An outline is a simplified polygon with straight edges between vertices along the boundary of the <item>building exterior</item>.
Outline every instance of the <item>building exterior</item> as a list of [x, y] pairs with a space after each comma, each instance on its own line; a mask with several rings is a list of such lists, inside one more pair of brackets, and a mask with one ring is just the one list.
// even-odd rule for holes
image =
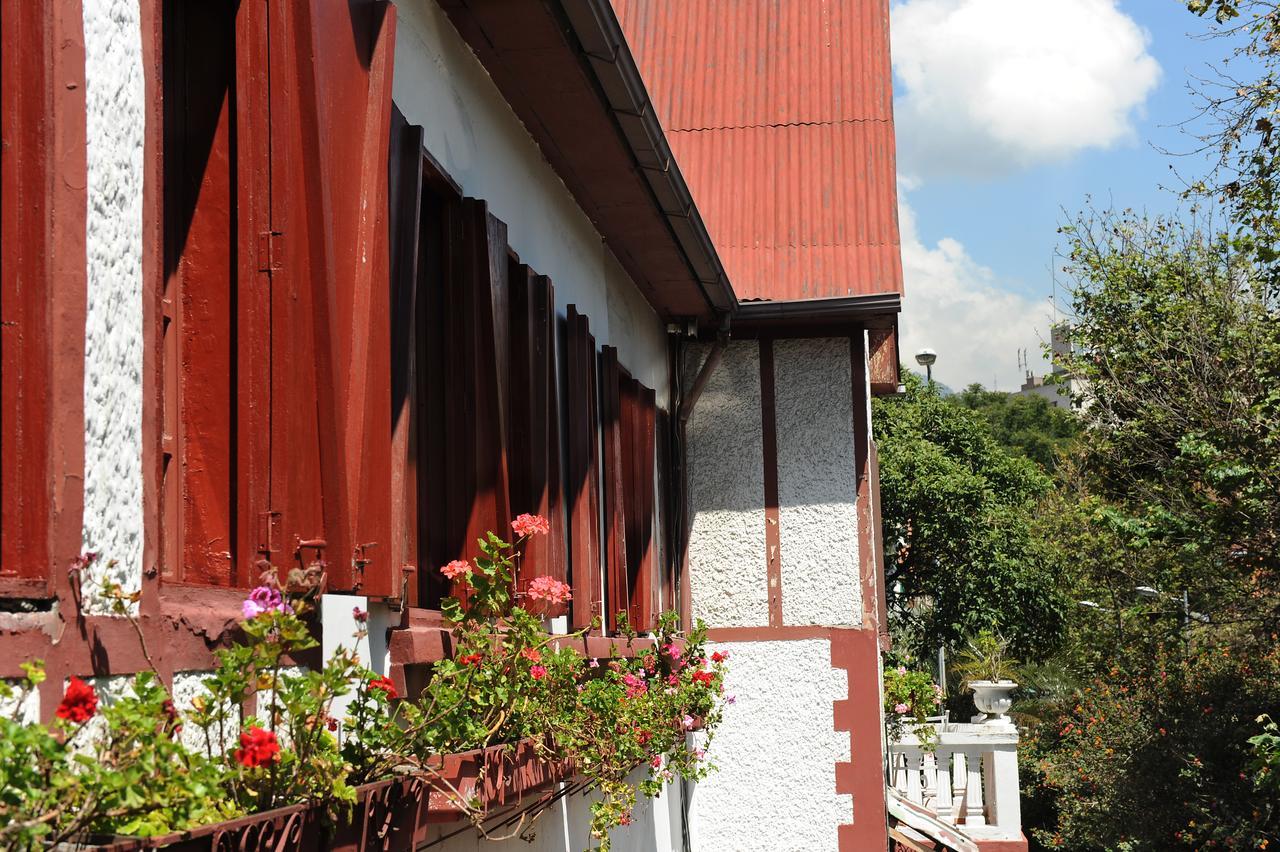
[[1051, 328], [1051, 373], [1045, 376], [1035, 376], [1028, 370], [1023, 384], [1018, 392], [1020, 396], [1045, 398], [1053, 407], [1068, 409], [1080, 407], [1086, 386], [1084, 381], [1072, 375], [1063, 362], [1071, 354], [1070, 327], [1068, 323], [1056, 323]]
[[[616, 848], [644, 850], [871, 850], [888, 848], [879, 653], [887, 646], [871, 396], [898, 388], [897, 318], [901, 297], [886, 0], [741, 4], [691, 0], [396, 0], [183, 3], [179, 0], [3, 0], [3, 545], [0, 566], [0, 678], [18, 678], [23, 660], [44, 658], [51, 676], [21, 713], [48, 720], [72, 675], [112, 693], [147, 665], [131, 627], [66, 570], [86, 550], [107, 555], [91, 569], [137, 595], [137, 620], [178, 700], [193, 695], [216, 650], [233, 638], [244, 593], [265, 570], [328, 566], [320, 629], [325, 653], [352, 636], [354, 606], [371, 614], [361, 654], [408, 692], [450, 647], [438, 603], [451, 591], [438, 566], [474, 555], [474, 538], [526, 510], [551, 517], [554, 533], [530, 555], [531, 571], [570, 582], [575, 602], [552, 626], [565, 633], [605, 618], [590, 647], [607, 648], [620, 610], [644, 632], [663, 609], [707, 622], [715, 648], [731, 653], [730, 706], [713, 748], [719, 772], [698, 785], [674, 784], [615, 837]], [[562, 798], [533, 842], [538, 850], [586, 848], [586, 799]], [[471, 850], [484, 842], [450, 824], [416, 826], [401, 840]]]

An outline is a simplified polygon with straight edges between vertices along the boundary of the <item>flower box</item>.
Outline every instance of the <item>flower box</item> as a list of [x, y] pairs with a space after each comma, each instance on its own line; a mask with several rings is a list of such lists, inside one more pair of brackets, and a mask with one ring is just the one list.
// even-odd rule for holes
[[357, 800], [349, 819], [327, 820], [322, 809], [314, 805], [293, 805], [195, 829], [152, 838], [100, 838], [80, 848], [114, 852], [164, 848], [173, 852], [219, 852], [232, 849], [289, 851], [325, 848], [336, 850], [411, 850], [428, 839], [428, 825], [460, 820], [465, 816], [453, 791], [467, 799], [477, 798], [487, 813], [512, 812], [532, 807], [551, 795], [550, 786], [573, 775], [570, 763], [543, 758], [533, 740], [524, 740], [511, 746], [496, 746], [443, 756], [434, 763], [441, 776], [439, 782], [421, 778], [400, 778], [371, 783], [357, 788]]

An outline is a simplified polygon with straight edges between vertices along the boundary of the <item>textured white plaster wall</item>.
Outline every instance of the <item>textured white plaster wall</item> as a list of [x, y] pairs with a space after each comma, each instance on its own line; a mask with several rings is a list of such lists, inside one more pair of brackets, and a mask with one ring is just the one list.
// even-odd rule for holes
[[833, 701], [848, 697], [846, 671], [831, 668], [830, 645], [826, 639], [721, 644], [714, 649], [731, 652], [725, 689], [736, 701], [725, 708], [722, 724], [711, 743], [709, 758], [719, 769], [697, 785], [689, 799], [695, 852], [832, 852], [838, 848], [838, 826], [852, 821], [852, 799], [835, 791], [835, 763], [850, 760], [848, 733], [834, 731]]
[[667, 396], [665, 329], [613, 255], [477, 59], [434, 0], [399, 0], [393, 98], [409, 122], [423, 126], [425, 146], [462, 188], [465, 195], [485, 200], [493, 214], [508, 224], [508, 240], [524, 262], [554, 281], [558, 313], [572, 303], [589, 318], [597, 343], [617, 346], [621, 362], [635, 377], [656, 390], [661, 405]]
[[857, 547], [856, 476], [853, 425], [852, 374], [848, 339], [777, 340], [774, 345], [779, 509], [779, 536], [784, 624], [845, 626], [861, 624], [862, 607]]
[[7, 698], [0, 698], [0, 716], [24, 724], [33, 724], [39, 720], [40, 703], [38, 689], [33, 689], [23, 694], [24, 681], [12, 679], [8, 679], [4, 682], [14, 689], [14, 694]]
[[[138, 0], [84, 0], [84, 28], [86, 62], [88, 211], [86, 220], [88, 291], [85, 390], [86, 423], [84, 545], [105, 555], [92, 569], [99, 577], [106, 573], [130, 590], [139, 587], [142, 568], [142, 462], [141, 458], [142, 388], [142, 214], [144, 101]], [[90, 611], [102, 611], [102, 602], [90, 594], [86, 603]]]
[[[759, 350], [756, 341], [730, 342], [702, 394], [687, 425], [689, 530], [688, 553], [692, 614], [715, 628], [768, 625], [768, 598], [765, 532]], [[690, 388], [710, 348], [706, 345], [691, 346], [684, 367], [684, 386]]]

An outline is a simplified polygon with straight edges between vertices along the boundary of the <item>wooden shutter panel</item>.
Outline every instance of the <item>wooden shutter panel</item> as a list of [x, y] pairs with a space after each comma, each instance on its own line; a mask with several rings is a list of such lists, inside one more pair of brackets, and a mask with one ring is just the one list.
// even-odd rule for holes
[[628, 591], [627, 606], [630, 622], [635, 629], [645, 631], [654, 629], [657, 594], [654, 530], [655, 462], [655, 392], [634, 379], [624, 378], [621, 392], [624, 413], [622, 444], [628, 463], [624, 468], [627, 474], [624, 484], [627, 564], [626, 582]]
[[[418, 400], [418, 312], [419, 250], [422, 240], [423, 163], [421, 127], [411, 126], [393, 105], [388, 174], [390, 191], [389, 224], [391, 243], [391, 332], [390, 336], [392, 435], [392, 542], [390, 554], [393, 566], [418, 566]], [[417, 586], [414, 582], [407, 589], [409, 605], [417, 604]]]
[[526, 265], [512, 262], [510, 270], [510, 309], [511, 315], [509, 456], [511, 511], [514, 516], [528, 511], [548, 518], [551, 524], [550, 535], [531, 537], [521, 563], [520, 590], [524, 591], [535, 576], [549, 576], [564, 581], [566, 577], [560, 482], [559, 402], [555, 350], [555, 315], [553, 285], [548, 277], [534, 274]]
[[608, 607], [606, 622], [610, 631], [617, 630], [617, 613], [629, 611], [629, 597], [626, 562], [627, 552], [625, 506], [626, 466], [630, 461], [623, 447], [624, 415], [620, 393], [622, 378], [616, 347], [604, 346], [601, 350], [600, 364], [601, 422], [603, 469], [603, 490], [605, 573], [605, 597]]
[[599, 430], [595, 339], [590, 333], [588, 318], [578, 313], [574, 305], [568, 305], [567, 312], [565, 357], [566, 367], [566, 423], [567, 445], [565, 501], [569, 516], [569, 544], [570, 576], [573, 589], [572, 626], [575, 630], [587, 628], [595, 616], [603, 615], [600, 551]]
[[387, 175], [395, 21], [394, 8], [386, 2], [271, 4], [272, 189], [271, 232], [272, 300], [271, 505], [280, 516], [286, 556], [305, 565], [323, 541], [331, 590], [349, 590], [376, 596], [399, 594], [399, 582], [391, 562], [391, 473], [389, 267], [387, 224]]
[[50, 479], [50, 380], [49, 323], [52, 276], [48, 227], [51, 216], [49, 205], [51, 129], [46, 119], [45, 20], [49, 10], [21, 0], [3, 2], [0, 95], [3, 147], [0, 178], [0, 313], [3, 319], [0, 374], [3, 405], [0, 420], [0, 594], [43, 596], [51, 591], [49, 551]]
[[[444, 432], [446, 493], [436, 510], [445, 512], [447, 549], [440, 557], [470, 559], [479, 553], [475, 542], [491, 530], [504, 537], [510, 533], [509, 488], [507, 460], [508, 306], [508, 260], [505, 224], [488, 213], [484, 201], [464, 198], [450, 218], [448, 273], [444, 310]], [[456, 585], [453, 592], [461, 594], [464, 587]]]

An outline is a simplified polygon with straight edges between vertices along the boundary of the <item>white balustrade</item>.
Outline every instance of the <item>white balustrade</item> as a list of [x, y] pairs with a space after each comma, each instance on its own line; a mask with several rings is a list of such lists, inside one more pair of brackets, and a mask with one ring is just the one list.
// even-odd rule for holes
[[945, 723], [937, 725], [938, 737], [936, 749], [931, 752], [923, 748], [914, 735], [904, 735], [899, 741], [890, 743], [891, 773], [894, 788], [907, 799], [932, 811], [943, 821], [961, 828], [966, 834], [981, 840], [1022, 840], [1017, 759], [1018, 732], [1012, 724], [979, 724]]

